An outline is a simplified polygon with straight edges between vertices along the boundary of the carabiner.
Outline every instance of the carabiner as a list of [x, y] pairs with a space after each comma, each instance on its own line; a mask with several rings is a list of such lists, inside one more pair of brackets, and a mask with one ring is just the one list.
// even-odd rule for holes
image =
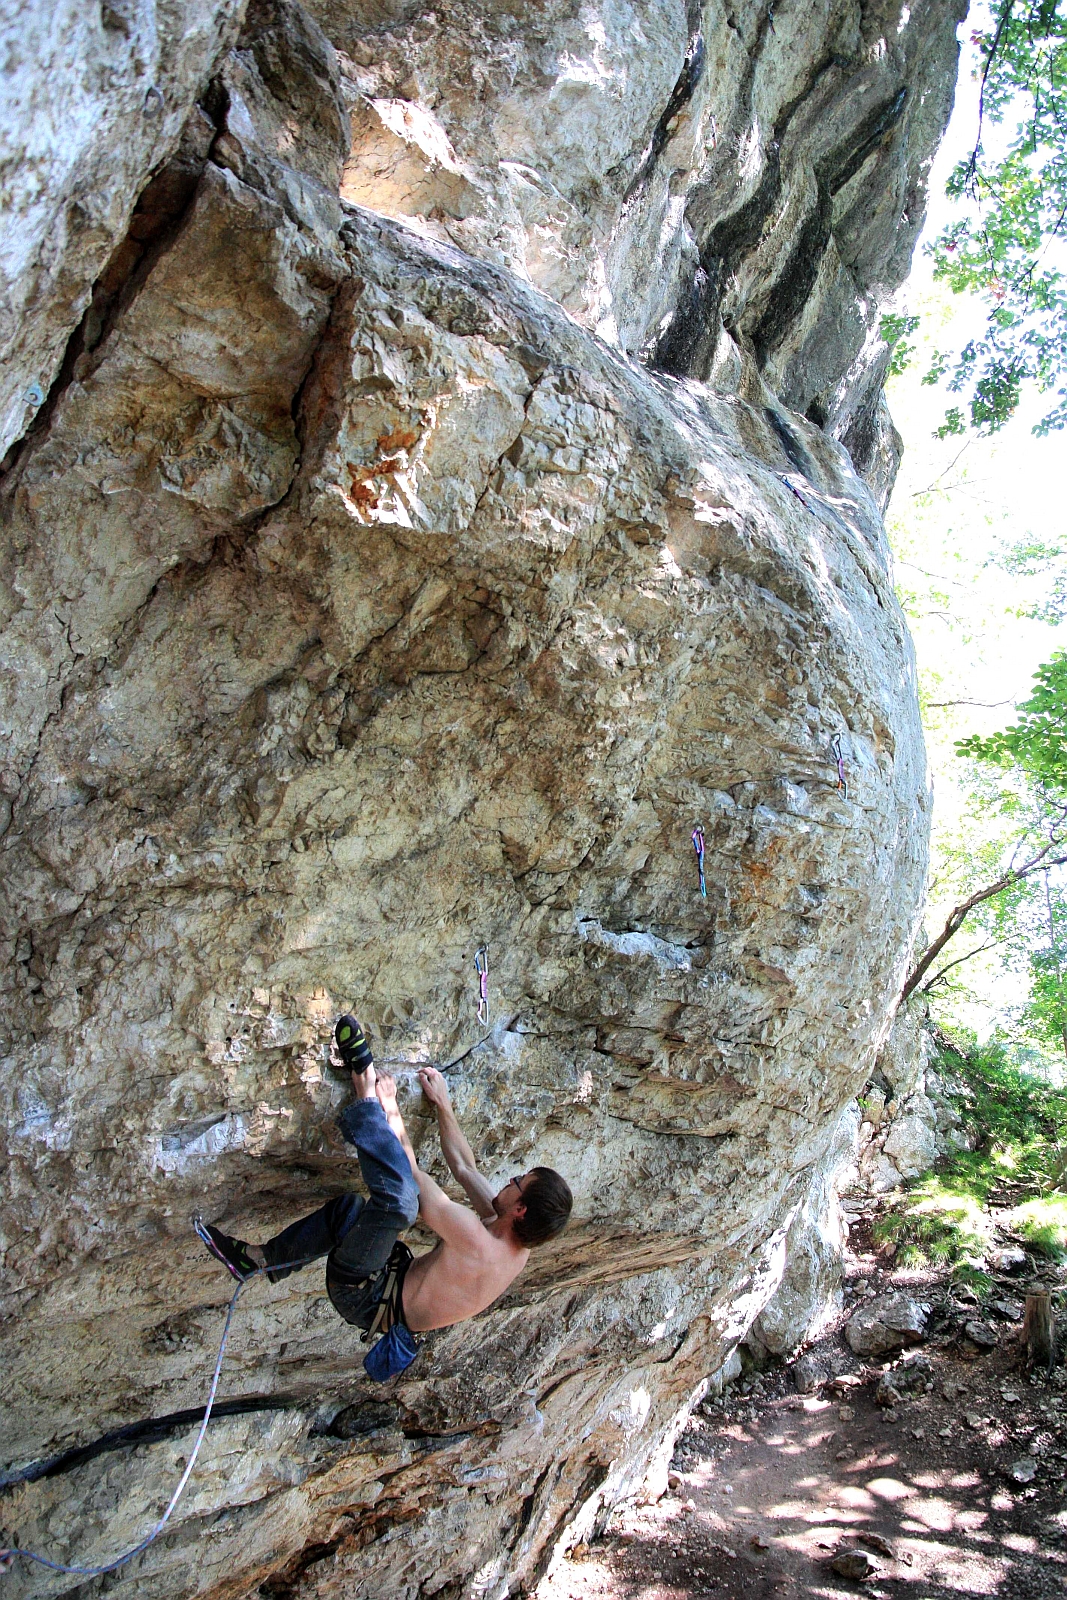
[[477, 1015], [479, 1023], [483, 1028], [487, 1028], [489, 1024], [488, 977], [488, 943], [478, 948], [474, 959], [479, 985], [479, 995], [477, 1007]]
[[697, 858], [700, 892], [702, 897], [706, 898], [706, 884], [704, 867], [705, 847], [705, 838], [702, 826], [698, 823], [692, 831], [691, 837]]
[[831, 756], [836, 765], [838, 778], [837, 787], [842, 794], [843, 799], [847, 799], [847, 785], [844, 766], [844, 760], [841, 745], [841, 738], [840, 734], [834, 734], [830, 741]]

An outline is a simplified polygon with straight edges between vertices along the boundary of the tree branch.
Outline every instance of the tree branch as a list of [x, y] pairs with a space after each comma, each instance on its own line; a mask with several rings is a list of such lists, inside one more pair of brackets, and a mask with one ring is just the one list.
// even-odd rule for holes
[[944, 702], [926, 702], [927, 708], [944, 708], [962, 705], [966, 705], [987, 708], [997, 708], [1007, 705], [1015, 705], [1014, 701], [1009, 699], [998, 702], [979, 702], [967, 699], [957, 699]]
[[991, 940], [949, 963], [944, 967], [930, 980], [921, 987], [920, 993], [928, 993], [937, 983], [941, 981], [952, 968], [993, 947], [1003, 941], [997, 940]]
[[[972, 441], [968, 439], [949, 464], [925, 489], [913, 492], [910, 498], [915, 498], [932, 491], [953, 468], [969, 447]], [[926, 575], [937, 577], [934, 573]], [[922, 571], [921, 567], [915, 569]], [[954, 580], [941, 580], [945, 582]], [[904, 565], [912, 565], [905, 562]]]
[[993, 883], [977, 891], [952, 910], [942, 931], [926, 950], [907, 978], [902, 990], [899, 1003], [904, 1003], [921, 982], [944, 948], [961, 927], [969, 914], [974, 908], [1044, 868], [1067, 864], [1067, 855], [1054, 857], [1050, 854], [1064, 843], [1061, 837], [1054, 835], [1050, 842], [1020, 867], [1011, 868]]
[[985, 110], [985, 96], [988, 78], [1002, 35], [1013, 9], [1014, 0], [1005, 0], [993, 39], [987, 55], [981, 80], [978, 111], [978, 124], [975, 144], [968, 162], [966, 182], [969, 188], [973, 186], [977, 171], [980, 154]]

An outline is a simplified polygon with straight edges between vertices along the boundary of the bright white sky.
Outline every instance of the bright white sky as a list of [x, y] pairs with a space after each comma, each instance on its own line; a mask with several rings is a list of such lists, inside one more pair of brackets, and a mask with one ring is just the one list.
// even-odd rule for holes
[[[1067, 648], [1067, 630], [1019, 617], [1018, 610], [1039, 601], [1050, 580], [1012, 576], [998, 562], [998, 552], [1024, 540], [1067, 541], [1067, 436], [1061, 432], [1039, 439], [1030, 431], [1040, 412], [1040, 396], [1028, 395], [1014, 420], [991, 440], [938, 440], [932, 436], [948, 405], [959, 402], [944, 389], [921, 386], [934, 347], [957, 350], [984, 319], [980, 304], [934, 284], [923, 245], [944, 228], [956, 209], [943, 193], [948, 173], [973, 145], [977, 123], [977, 83], [973, 72], [972, 19], [960, 27], [964, 48], [955, 111], [931, 175], [928, 221], [900, 305], [922, 317], [915, 364], [886, 388], [890, 406], [906, 448], [887, 519], [897, 563], [896, 584], [912, 625], [926, 702], [973, 701], [976, 705], [928, 706], [924, 714], [935, 795], [935, 874], [938, 837], [958, 830], [963, 798], [954, 781], [960, 765], [952, 750], [954, 741], [972, 732], [986, 734], [1011, 722], [1014, 703], [1029, 695], [1033, 670], [1057, 648]], [[1023, 999], [1021, 979], [1003, 973], [994, 958], [986, 958], [980, 973], [990, 1004], [968, 1010], [960, 1018], [985, 1035], [1002, 1009]], [[942, 897], [935, 883], [927, 926], [938, 929], [955, 896]]]

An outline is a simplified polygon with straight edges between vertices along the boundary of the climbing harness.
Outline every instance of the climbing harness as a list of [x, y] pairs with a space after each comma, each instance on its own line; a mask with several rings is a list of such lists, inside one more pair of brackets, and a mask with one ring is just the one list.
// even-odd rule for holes
[[836, 765], [837, 773], [837, 788], [842, 794], [842, 798], [847, 800], [847, 783], [845, 775], [844, 760], [841, 745], [841, 737], [838, 733], [831, 737], [830, 746], [831, 756]]
[[406, 1273], [414, 1257], [410, 1249], [403, 1241], [397, 1239], [386, 1265], [386, 1273], [372, 1322], [362, 1336], [362, 1343], [368, 1343], [379, 1333], [388, 1333], [395, 1325], [403, 1320], [402, 1305], [403, 1284]]
[[[345, 1320], [362, 1326], [364, 1316], [370, 1311], [371, 1318], [362, 1335], [362, 1342], [371, 1346], [362, 1364], [372, 1381], [383, 1382], [405, 1370], [416, 1359], [423, 1341], [405, 1323], [403, 1308], [403, 1284], [408, 1269], [414, 1259], [412, 1252], [402, 1240], [397, 1238], [384, 1269], [356, 1280], [336, 1264], [327, 1273], [327, 1291], [334, 1307]], [[348, 1289], [356, 1290], [361, 1298], [358, 1308], [345, 1303]]]
[[477, 1008], [477, 1015], [479, 1023], [485, 1029], [489, 1026], [488, 977], [488, 944], [479, 947], [475, 955], [474, 964], [478, 976], [479, 990], [479, 996]]
[[703, 898], [707, 897], [704, 863], [705, 853], [705, 838], [702, 826], [698, 823], [692, 831], [691, 837], [697, 859], [700, 893]]
[[[0, 1574], [7, 1570], [15, 1557], [21, 1557], [56, 1572], [91, 1577], [101, 1576], [123, 1566], [147, 1549], [159, 1536], [167, 1524], [189, 1480], [205, 1437], [215, 1400], [231, 1325], [238, 1298], [248, 1283], [255, 1277], [266, 1273], [268, 1268], [257, 1268], [238, 1284], [229, 1302], [205, 1411], [196, 1440], [181, 1477], [163, 1514], [146, 1537], [127, 1552], [100, 1566], [80, 1566], [61, 1563], [34, 1552], [12, 1546], [0, 1548]], [[281, 1264], [272, 1270], [285, 1270], [306, 1265], [315, 1258], [309, 1257]]]

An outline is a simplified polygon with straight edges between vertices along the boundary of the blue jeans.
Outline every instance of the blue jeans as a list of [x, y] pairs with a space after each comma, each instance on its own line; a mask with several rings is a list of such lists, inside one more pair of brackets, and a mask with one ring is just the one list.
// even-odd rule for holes
[[[311, 1215], [289, 1226], [262, 1246], [267, 1263], [304, 1262], [327, 1255], [326, 1282], [331, 1301], [346, 1320], [368, 1326], [378, 1299], [374, 1281], [384, 1278], [384, 1270], [397, 1237], [415, 1222], [419, 1209], [419, 1192], [407, 1157], [377, 1098], [354, 1101], [337, 1119], [346, 1140], [356, 1147], [368, 1198], [349, 1193], [335, 1197]], [[270, 1271], [273, 1282], [300, 1268], [295, 1266]]]

